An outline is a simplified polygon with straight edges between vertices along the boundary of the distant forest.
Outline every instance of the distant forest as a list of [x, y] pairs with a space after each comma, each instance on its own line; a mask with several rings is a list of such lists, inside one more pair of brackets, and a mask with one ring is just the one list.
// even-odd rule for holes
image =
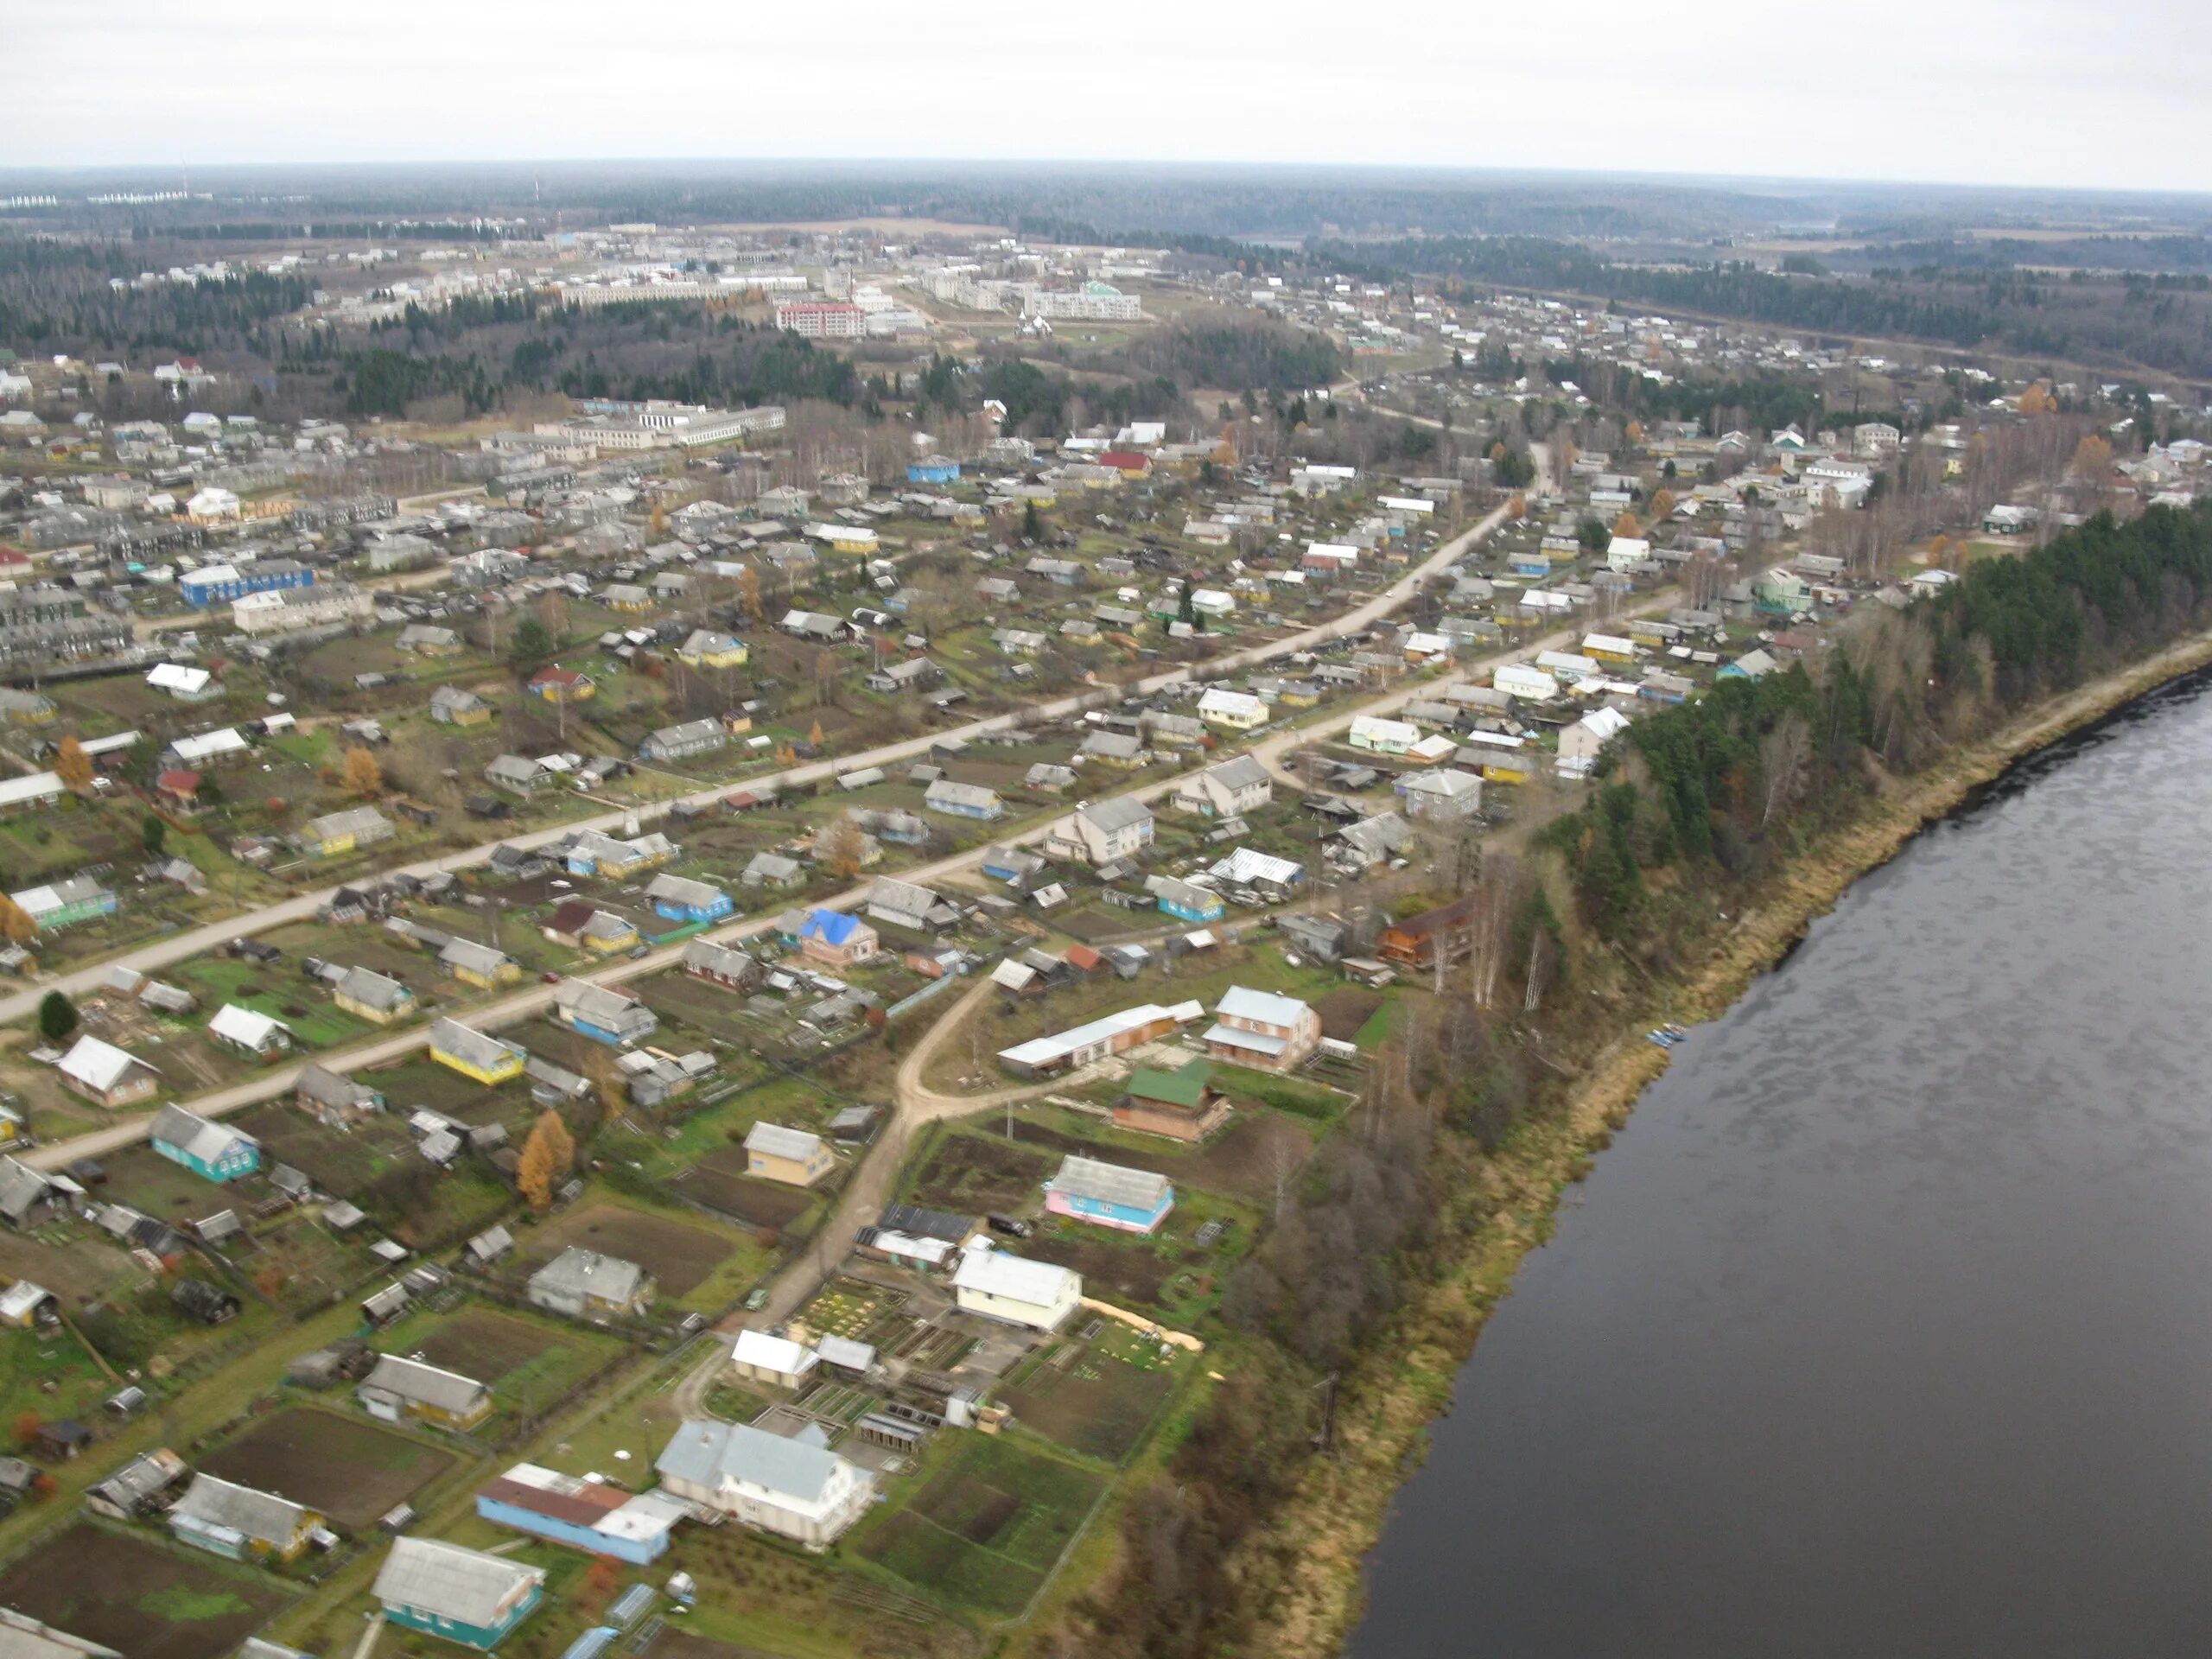
[[2020, 357], [2088, 361], [2121, 372], [2142, 367], [2190, 378], [2212, 378], [2212, 276], [2095, 274], [2081, 269], [2062, 275], [2023, 270], [1924, 266], [1856, 277], [1768, 270], [1743, 261], [1655, 264], [1626, 262], [1574, 244], [1538, 237], [1406, 239], [1375, 245], [1322, 244], [1313, 251], [1376, 277], [1429, 276], [1465, 287], [1569, 293], [1642, 308], [1738, 319], [1839, 340], [1906, 338], [1964, 349], [1999, 349]]

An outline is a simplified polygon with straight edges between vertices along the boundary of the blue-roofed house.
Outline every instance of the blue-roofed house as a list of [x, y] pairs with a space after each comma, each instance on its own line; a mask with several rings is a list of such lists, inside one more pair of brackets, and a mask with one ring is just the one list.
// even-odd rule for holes
[[879, 953], [880, 939], [875, 931], [859, 917], [819, 906], [806, 912], [792, 935], [803, 956], [842, 967], [863, 961]]
[[1175, 1194], [1172, 1182], [1159, 1173], [1129, 1168], [1071, 1154], [1065, 1156], [1058, 1173], [1045, 1186], [1048, 1211], [1117, 1229], [1148, 1235], [1156, 1230], [1173, 1208]]
[[275, 559], [253, 562], [241, 568], [226, 563], [207, 564], [183, 575], [179, 580], [179, 589], [187, 604], [197, 608], [233, 601], [251, 594], [311, 587], [316, 579], [313, 569], [292, 560]]

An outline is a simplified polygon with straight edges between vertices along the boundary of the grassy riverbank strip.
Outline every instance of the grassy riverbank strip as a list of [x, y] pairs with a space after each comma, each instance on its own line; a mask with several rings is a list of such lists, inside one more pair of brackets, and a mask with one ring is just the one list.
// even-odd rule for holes
[[[1339, 1650], [1363, 1607], [1362, 1560], [1379, 1535], [1393, 1496], [1424, 1451], [1429, 1425], [1441, 1411], [1491, 1311], [1508, 1292], [1522, 1256], [1549, 1236], [1561, 1192], [1584, 1175], [1668, 1058], [1641, 1034], [1660, 1015], [1656, 995], [1568, 1084], [1561, 1109], [1535, 1116], [1518, 1127], [1487, 1164], [1496, 1208], [1468, 1236], [1443, 1274], [1423, 1285], [1343, 1382], [1334, 1455], [1313, 1459], [1262, 1541], [1237, 1563], [1243, 1590], [1264, 1613], [1274, 1655], [1321, 1659]], [[1948, 814], [2012, 765], [2180, 677], [2212, 663], [2212, 632], [2181, 641], [2128, 668], [2050, 698], [1872, 798], [1853, 819], [1820, 836], [1760, 883], [1756, 901], [1669, 990], [1669, 1018], [1696, 1021], [1716, 1017], [1783, 956], [1859, 877], [1896, 856], [1926, 825]]]

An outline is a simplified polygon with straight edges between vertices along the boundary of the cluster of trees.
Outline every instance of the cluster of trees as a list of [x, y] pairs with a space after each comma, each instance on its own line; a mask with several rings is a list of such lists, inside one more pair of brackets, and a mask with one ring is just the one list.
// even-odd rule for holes
[[1344, 357], [1335, 343], [1319, 333], [1262, 322], [1200, 322], [1185, 320], [1134, 340], [1124, 353], [1134, 368], [1166, 377], [1183, 385], [1262, 391], [1294, 391], [1329, 385], [1343, 372]]
[[135, 278], [141, 270], [199, 258], [179, 251], [174, 261], [111, 243], [74, 244], [0, 239], [0, 340], [45, 349], [103, 354], [165, 349], [192, 355], [235, 340], [270, 320], [297, 311], [310, 302], [313, 284], [303, 276], [243, 270], [220, 282], [110, 288], [111, 277]]
[[[1224, 1315], [1276, 1360], [1238, 1364], [1211, 1395], [1160, 1478], [1134, 1494], [1124, 1520], [1125, 1566], [1117, 1580], [1085, 1604], [1086, 1651], [1115, 1659], [1202, 1659], [1264, 1637], [1266, 1616], [1236, 1576], [1239, 1552], [1291, 1548], [1270, 1540], [1269, 1529], [1316, 1450], [1327, 1446], [1338, 1372], [1402, 1305], [1454, 1236], [1488, 1215], [1477, 1163], [1530, 1108], [1530, 1086], [1511, 1040], [1455, 973], [1448, 995], [1374, 1054], [1364, 1097], [1303, 1167], [1287, 1156], [1277, 1173], [1274, 1223], [1264, 1242], [1236, 1268], [1224, 1294]], [[1500, 893], [1523, 893], [1509, 876]]]
[[1909, 771], [2003, 715], [2149, 652], [2212, 620], [2212, 510], [2155, 509], [2123, 525], [2103, 514], [2018, 558], [1977, 561], [1960, 581], [1905, 613], [1870, 606], [1847, 625], [1816, 676], [1800, 664], [1757, 680], [1724, 679], [1706, 696], [1637, 721], [1626, 734], [1624, 761], [1585, 805], [1548, 825], [1541, 840], [1564, 856], [1581, 917], [1601, 938], [1625, 939], [1643, 915], [1650, 872], [1676, 865], [1691, 876], [1743, 880], [1765, 868], [1785, 836], [1849, 813], [1873, 787], [1878, 768]]

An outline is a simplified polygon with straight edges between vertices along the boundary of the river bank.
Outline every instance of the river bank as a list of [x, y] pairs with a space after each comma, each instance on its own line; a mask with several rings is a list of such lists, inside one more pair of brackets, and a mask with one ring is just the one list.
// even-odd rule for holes
[[[1335, 1456], [1310, 1465], [1294, 1502], [1279, 1510], [1263, 1546], [1240, 1562], [1247, 1592], [1260, 1605], [1277, 1651], [1319, 1656], [1338, 1652], [1362, 1610], [1362, 1560], [1380, 1533], [1395, 1491], [1423, 1450], [1429, 1425], [1449, 1405], [1453, 1385], [1491, 1311], [1508, 1292], [1522, 1257], [1548, 1236], [1561, 1192], [1586, 1170], [1668, 1061], [1665, 1052], [1641, 1039], [1641, 1030], [1658, 1015], [1648, 1007], [1624, 1022], [1619, 1036], [1582, 1068], [1559, 1109], [1525, 1126], [1487, 1165], [1493, 1211], [1466, 1237], [1451, 1267], [1409, 1303], [1357, 1374], [1345, 1379]], [[1754, 905], [1669, 988], [1673, 1017], [1701, 1020], [1724, 1011], [1760, 975], [1775, 966], [1859, 878], [1893, 859], [1926, 825], [1952, 812], [2015, 763], [2212, 660], [2212, 633], [2183, 641], [2133, 666], [2050, 699], [1872, 799], [1852, 823], [1826, 834], [1761, 883]]]

